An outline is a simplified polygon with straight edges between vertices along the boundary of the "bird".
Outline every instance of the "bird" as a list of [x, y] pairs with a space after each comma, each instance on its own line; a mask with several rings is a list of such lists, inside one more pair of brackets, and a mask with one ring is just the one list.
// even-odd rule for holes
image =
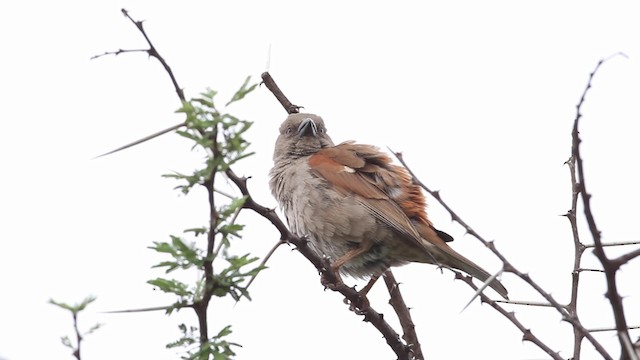
[[[330, 259], [332, 269], [337, 273], [361, 279], [376, 278], [389, 268], [410, 263], [426, 263], [460, 270], [484, 282], [492, 276], [488, 272], [447, 245], [453, 238], [445, 232], [436, 229], [427, 216], [425, 195], [404, 167], [394, 164], [391, 158], [376, 146], [347, 141], [335, 145], [328, 134], [322, 117], [308, 113], [292, 113], [281, 123], [273, 155], [273, 166], [269, 172], [269, 187], [285, 217], [290, 230], [293, 234], [307, 239], [316, 253]], [[507, 300], [508, 291], [496, 278], [488, 285]]]

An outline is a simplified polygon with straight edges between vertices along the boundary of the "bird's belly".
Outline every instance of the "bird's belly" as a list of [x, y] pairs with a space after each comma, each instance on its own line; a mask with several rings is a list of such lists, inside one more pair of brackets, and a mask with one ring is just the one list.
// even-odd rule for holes
[[301, 237], [307, 237], [319, 255], [329, 257], [332, 262], [338, 259], [350, 251], [362, 246], [371, 247], [366, 252], [352, 259], [341, 267], [343, 273], [356, 277], [361, 278], [380, 273], [390, 266], [400, 265], [405, 262], [395, 260], [390, 256], [391, 252], [387, 245], [395, 243], [392, 238], [397, 237], [388, 227], [384, 226], [364, 207], [360, 204], [354, 195], [343, 195], [336, 192], [323, 191], [322, 184], [318, 186], [307, 186], [292, 192], [292, 200], [284, 210], [292, 232]]

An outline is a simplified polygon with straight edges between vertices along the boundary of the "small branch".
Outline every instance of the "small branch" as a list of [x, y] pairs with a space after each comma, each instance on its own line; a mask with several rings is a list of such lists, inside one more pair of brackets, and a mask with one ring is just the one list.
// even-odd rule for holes
[[[176, 93], [182, 104], [186, 102], [186, 98], [182, 89], [179, 85], [175, 76], [172, 70], [166, 61], [163, 56], [161, 56], [151, 41], [143, 26], [143, 22], [134, 20], [129, 14], [127, 10], [123, 8], [121, 11], [136, 27], [143, 36], [150, 48], [146, 49], [120, 49], [116, 51], [106, 52], [102, 54], [91, 57], [91, 59], [96, 59], [108, 55], [112, 55], [116, 56], [123, 53], [145, 52], [150, 56], [156, 58], [161, 64], [170, 78]], [[98, 156], [93, 159], [98, 158], [115, 153], [147, 141], [186, 125], [186, 123], [184, 122], [170, 127], [118, 148]]]
[[130, 53], [141, 52], [148, 53], [150, 49], [120, 49], [116, 51], [107, 51], [102, 54], [95, 55], [90, 58], [90, 60], [98, 59], [99, 58], [112, 55], [117, 56], [124, 53]]
[[[640, 245], [640, 241], [631, 241], [627, 242], [619, 242], [607, 243], [603, 243], [599, 246], [606, 247], [620, 246], [633, 245]], [[596, 247], [596, 244], [585, 244], [584, 246], [588, 248], [592, 248]]]
[[[569, 304], [564, 308], [569, 312], [570, 316], [578, 317], [578, 300], [580, 277], [581, 272], [590, 270], [581, 268], [581, 262], [586, 246], [581, 242], [576, 218], [578, 198], [580, 193], [576, 175], [575, 157], [572, 155], [566, 163], [570, 170], [571, 192], [572, 190], [571, 208], [566, 216], [569, 221], [572, 233], [574, 248], [574, 260], [571, 284], [571, 292]], [[584, 333], [577, 328], [573, 327], [574, 340], [573, 353], [573, 359], [580, 360], [582, 344], [584, 337]]]
[[605, 59], [601, 59], [597, 64], [595, 68], [590, 74], [587, 84], [577, 105], [572, 134], [572, 156], [575, 160], [579, 185], [585, 217], [594, 242], [594, 252], [602, 264], [604, 270], [607, 283], [607, 297], [609, 300], [612, 308], [622, 352], [621, 359], [627, 359], [636, 358], [635, 353], [629, 346], [631, 340], [627, 328], [627, 324], [622, 299], [618, 291], [615, 276], [619, 267], [615, 260], [610, 260], [605, 253], [601, 238], [601, 233], [596, 224], [592, 210], [590, 200], [591, 196], [587, 190], [583, 162], [580, 152], [580, 145], [581, 141], [578, 128], [580, 118], [582, 117], [581, 108], [584, 103], [587, 94], [592, 85], [592, 80], [602, 65], [617, 54]]
[[494, 300], [495, 302], [500, 303], [518, 305], [532, 306], [545, 307], [553, 307], [553, 305], [549, 303], [538, 302], [526, 301], [503, 300]]
[[292, 104], [280, 89], [271, 76], [268, 72], [263, 72], [261, 76], [266, 87], [273, 93], [276, 98], [287, 112], [288, 114], [299, 113], [299, 109], [303, 107]]
[[[264, 257], [259, 266], [261, 268], [265, 266], [268, 261], [275, 252], [278, 247], [286, 243], [282, 240], [279, 240], [269, 251]], [[246, 286], [245, 289], [248, 289], [259, 273], [256, 273], [251, 277]]]
[[[394, 150], [389, 149], [392, 153], [411, 175], [415, 183], [427, 192], [438, 201], [443, 208], [448, 212], [452, 219], [452, 221], [456, 222], [462, 226], [467, 233], [473, 236], [480, 241], [486, 246], [489, 247], [489, 242], [483, 238], [470, 227], [467, 223], [463, 221], [461, 217], [456, 214], [453, 210], [441, 197], [438, 190], [432, 190], [423, 183], [419, 179], [412, 170], [408, 166], [404, 160], [402, 153], [393, 151]], [[501, 260], [506, 261], [502, 255], [493, 251]]]
[[136, 309], [119, 310], [109, 311], [102, 312], [107, 314], [128, 313], [151, 312], [154, 311], [166, 311], [172, 309], [192, 308], [194, 304], [183, 304], [177, 303], [179, 304], [175, 304], [167, 306], [152, 307]]
[[78, 316], [77, 312], [72, 312], [73, 318], [73, 325], [76, 337], [76, 342], [77, 346], [73, 353], [77, 360], [81, 360], [81, 347], [82, 339], [83, 339], [78, 327], [77, 314]]
[[[523, 333], [522, 341], [529, 341], [537, 346], [552, 358], [556, 360], [560, 360], [564, 359], [559, 353], [554, 351], [543, 342], [536, 336], [535, 336], [531, 330], [526, 327], [516, 318], [515, 313], [506, 311], [498, 302], [491, 299], [482, 292], [479, 295], [482, 302], [487, 303], [511, 322]], [[473, 282], [471, 276], [466, 276], [459, 272], [454, 270], [455, 278], [463, 281], [476, 291], [478, 288]]]
[[186, 125], [185, 122], [178, 124], [174, 125], [168, 128], [157, 132], [130, 143], [108, 152], [95, 157], [93, 158], [95, 159], [121, 151], [152, 139], [162, 135]]
[[617, 269], [629, 261], [639, 256], [640, 256], [640, 248], [637, 249], [612, 260], [611, 258], [611, 266]]
[[[613, 331], [617, 331], [617, 328], [613, 327], [608, 327], [610, 328], [597, 328], [587, 330], [590, 332], [604, 332]], [[640, 326], [631, 326], [627, 329], [630, 330], [640, 329]]]
[[585, 268], [582, 268], [574, 270], [579, 273], [580, 272], [592, 272], [605, 273], [605, 271], [601, 269], [593, 269]]
[[424, 355], [421, 348], [410, 312], [403, 298], [398, 284], [389, 268], [383, 275], [384, 280], [390, 296], [389, 304], [393, 307], [399, 319], [403, 332], [403, 338], [413, 354], [413, 358], [417, 360], [424, 360]]
[[127, 10], [123, 8], [121, 11], [138, 29], [145, 39], [150, 48], [146, 49], [120, 49], [116, 51], [106, 52], [102, 54], [92, 56], [90, 59], [95, 59], [103, 57], [103, 56], [112, 55], [116, 56], [123, 53], [145, 52], [150, 56], [156, 58], [162, 65], [169, 76], [176, 92], [179, 98], [184, 103], [186, 100], [183, 90], [179, 86], [173, 71], [165, 60], [159, 53], [144, 30], [143, 21], [136, 21], [130, 16]]
[[173, 72], [168, 64], [165, 60], [159, 53], [149, 38], [144, 29], [142, 21], [136, 21], [129, 15], [127, 10], [123, 8], [121, 10], [124, 15], [135, 25], [144, 37], [146, 41], [150, 48], [147, 51], [150, 56], [154, 57], [161, 63], [168, 75], [169, 75], [177, 95], [182, 102], [187, 102], [183, 91], [179, 86], [175, 76]]

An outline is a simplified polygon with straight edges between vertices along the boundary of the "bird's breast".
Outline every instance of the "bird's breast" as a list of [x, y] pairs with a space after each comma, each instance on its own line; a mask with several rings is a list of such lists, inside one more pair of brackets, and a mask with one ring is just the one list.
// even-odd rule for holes
[[373, 268], [378, 269], [386, 266], [381, 261], [388, 256], [384, 240], [394, 235], [387, 226], [383, 226], [362, 204], [357, 194], [336, 191], [327, 180], [315, 174], [305, 162], [296, 162], [272, 172], [271, 188], [287, 220], [290, 229], [295, 235], [307, 237], [319, 255], [325, 255], [335, 260], [357, 247], [364, 241], [376, 244], [369, 252], [344, 265], [343, 269], [346, 273], [359, 277], [371, 274]]

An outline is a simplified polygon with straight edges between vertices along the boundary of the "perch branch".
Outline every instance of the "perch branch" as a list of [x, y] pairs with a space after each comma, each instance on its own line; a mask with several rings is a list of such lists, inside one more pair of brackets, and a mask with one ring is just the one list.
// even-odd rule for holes
[[390, 296], [389, 304], [393, 307], [398, 316], [403, 332], [403, 338], [411, 350], [415, 359], [418, 360], [424, 360], [424, 355], [421, 348], [410, 312], [401, 294], [399, 286], [400, 285], [396, 280], [390, 268], [383, 275], [384, 280]]

